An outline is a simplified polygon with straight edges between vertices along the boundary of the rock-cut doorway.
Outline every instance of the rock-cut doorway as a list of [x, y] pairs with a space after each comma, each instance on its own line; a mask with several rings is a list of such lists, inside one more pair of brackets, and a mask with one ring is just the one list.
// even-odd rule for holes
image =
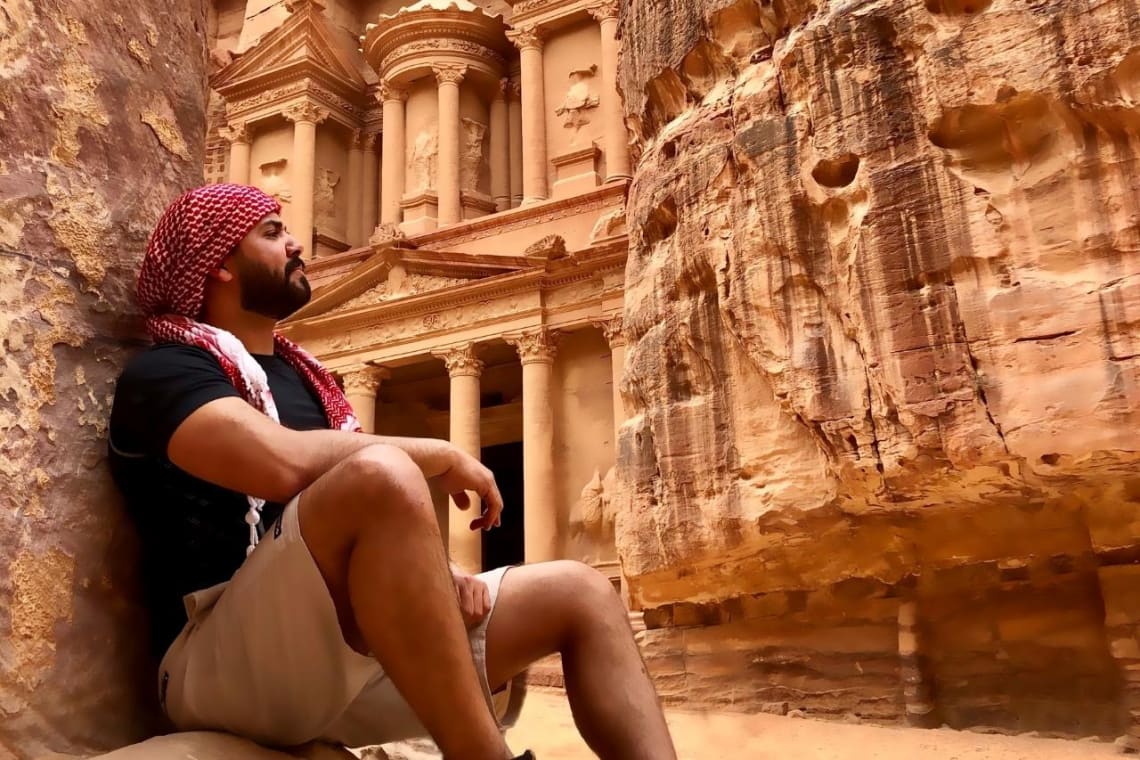
[[503, 566], [523, 563], [525, 556], [525, 534], [523, 518], [523, 445], [520, 441], [481, 448], [481, 460], [494, 474], [503, 499], [504, 509], [500, 527], [484, 533], [482, 538], [483, 571]]

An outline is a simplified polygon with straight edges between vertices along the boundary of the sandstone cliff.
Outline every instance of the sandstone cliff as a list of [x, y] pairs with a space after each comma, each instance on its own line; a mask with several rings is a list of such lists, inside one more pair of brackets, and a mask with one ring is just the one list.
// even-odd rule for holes
[[623, 391], [631, 417], [621, 434], [618, 545], [635, 602], [645, 608], [652, 665], [668, 697], [781, 710], [789, 705], [820, 714], [852, 712], [879, 718], [1114, 735], [1124, 728], [1129, 697], [1122, 673], [1140, 658], [1134, 631], [1140, 616], [1140, 480], [1137, 476], [1140, 320], [1137, 140], [1140, 128], [1140, 12], [1129, 0], [674, 0], [667, 15], [654, 0], [623, 2], [620, 86], [641, 156], [628, 208], [631, 236], [625, 319], [630, 341]]
[[0, 757], [36, 757], [49, 751], [74, 753], [109, 748], [131, 741], [150, 729], [154, 673], [146, 659], [145, 624], [135, 602], [134, 544], [104, 465], [105, 429], [114, 377], [138, 335], [132, 318], [134, 279], [148, 233], [165, 204], [180, 191], [201, 182], [205, 89], [205, 9], [202, 2], [143, 0], [126, 5], [103, 0], [5, 0], [0, 3], [0, 479]]

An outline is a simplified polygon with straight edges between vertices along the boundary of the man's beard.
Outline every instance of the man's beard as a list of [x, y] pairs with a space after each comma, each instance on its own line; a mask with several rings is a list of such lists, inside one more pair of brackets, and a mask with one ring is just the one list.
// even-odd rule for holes
[[287, 262], [283, 279], [266, 267], [242, 267], [246, 271], [241, 272], [241, 283], [240, 294], [242, 309], [278, 320], [284, 319], [298, 310], [311, 299], [311, 287], [303, 273], [295, 282], [292, 277], [293, 272], [304, 265], [299, 258], [291, 258]]

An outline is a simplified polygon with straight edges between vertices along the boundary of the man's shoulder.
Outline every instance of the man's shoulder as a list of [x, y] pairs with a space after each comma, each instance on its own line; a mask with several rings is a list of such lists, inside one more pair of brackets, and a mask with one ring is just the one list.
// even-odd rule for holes
[[131, 358], [124, 367], [119, 378], [121, 382], [180, 373], [197, 369], [221, 372], [221, 367], [216, 358], [208, 351], [197, 346], [174, 343], [159, 343], [148, 347]]

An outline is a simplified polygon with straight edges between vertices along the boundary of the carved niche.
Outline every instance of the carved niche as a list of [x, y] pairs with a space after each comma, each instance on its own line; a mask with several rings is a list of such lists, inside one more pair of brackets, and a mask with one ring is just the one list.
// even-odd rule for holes
[[591, 85], [597, 73], [597, 66], [592, 64], [589, 68], [572, 70], [569, 77], [571, 83], [561, 104], [555, 111], [556, 115], [564, 117], [563, 126], [576, 131], [582, 126], [590, 122], [585, 111], [597, 107], [600, 102], [599, 96], [592, 90]]
[[418, 133], [412, 142], [408, 154], [406, 167], [409, 193], [415, 195], [434, 187], [438, 154], [438, 136], [435, 129], [425, 128]]
[[336, 172], [318, 167], [314, 192], [314, 224], [320, 231], [333, 233], [343, 237], [344, 231], [337, 218], [335, 196], [335, 188], [341, 178]]
[[259, 165], [261, 177], [260, 186], [263, 191], [282, 203], [291, 203], [291, 190], [284, 178], [284, 174], [288, 161], [285, 157], [274, 161], [267, 162]]
[[464, 117], [461, 121], [462, 130], [460, 163], [461, 169], [461, 191], [471, 193], [476, 192], [480, 176], [482, 175], [485, 161], [484, 141], [487, 131], [487, 126], [470, 118]]

